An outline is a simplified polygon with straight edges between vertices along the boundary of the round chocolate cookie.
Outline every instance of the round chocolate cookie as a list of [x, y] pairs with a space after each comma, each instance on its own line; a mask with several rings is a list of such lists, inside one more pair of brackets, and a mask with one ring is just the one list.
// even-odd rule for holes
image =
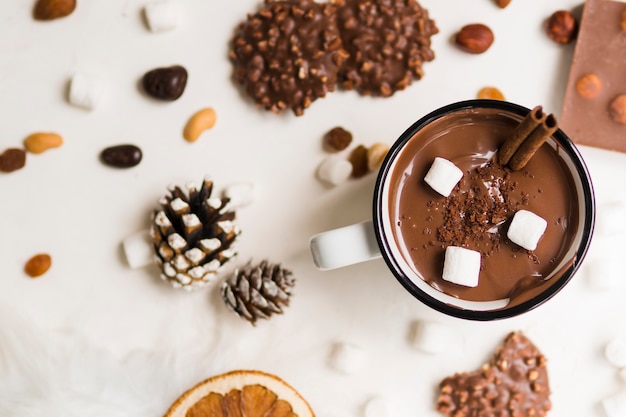
[[248, 16], [247, 20], [239, 25], [233, 38], [230, 56], [235, 66], [234, 78], [243, 85], [247, 93], [255, 100], [258, 105], [277, 113], [289, 108], [297, 115], [302, 115], [304, 110], [316, 99], [325, 96], [327, 92], [333, 91], [337, 80], [338, 69], [347, 56], [343, 49], [336, 23], [335, 7], [327, 3], [317, 3], [312, 0], [278, 1], [265, 0], [264, 6], [256, 13]]
[[340, 85], [348, 90], [355, 89], [365, 95], [382, 96], [390, 96], [396, 91], [406, 88], [413, 80], [422, 78], [423, 74], [422, 63], [434, 60], [434, 53], [430, 47], [430, 37], [438, 32], [435, 22], [429, 18], [428, 13], [414, 0], [333, 0], [333, 4], [337, 7], [338, 24], [343, 44], [350, 56], [340, 71]]

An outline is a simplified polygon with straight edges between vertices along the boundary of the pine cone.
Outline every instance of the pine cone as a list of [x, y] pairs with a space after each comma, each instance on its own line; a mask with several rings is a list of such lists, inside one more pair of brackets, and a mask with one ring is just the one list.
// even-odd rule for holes
[[283, 314], [283, 307], [289, 306], [289, 298], [291, 294], [291, 289], [294, 285], [295, 281], [290, 270], [282, 268], [280, 264], [270, 264], [266, 259], [253, 267], [250, 260], [243, 268], [238, 268], [222, 285], [221, 292], [225, 303], [236, 313], [241, 317], [255, 325], [258, 318], [268, 319], [272, 314]]
[[213, 182], [205, 178], [199, 190], [195, 184], [188, 184], [184, 190], [178, 187], [169, 188], [170, 194], [160, 199], [161, 210], [155, 211], [152, 222], [151, 233], [156, 254], [156, 261], [162, 270], [161, 278], [170, 283], [176, 288], [184, 288], [188, 290], [206, 285], [212, 281], [224, 264], [236, 255], [232, 245], [241, 231], [235, 223], [235, 212], [228, 210], [228, 198], [211, 197]]

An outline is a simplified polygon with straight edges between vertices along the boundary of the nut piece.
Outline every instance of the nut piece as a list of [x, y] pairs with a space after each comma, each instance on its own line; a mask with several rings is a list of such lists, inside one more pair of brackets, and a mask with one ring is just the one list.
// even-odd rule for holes
[[576, 83], [576, 90], [580, 96], [586, 99], [590, 99], [594, 98], [598, 96], [602, 89], [602, 84], [599, 78], [596, 74], [592, 73], [588, 73], [579, 78]]
[[47, 272], [51, 265], [51, 259], [50, 255], [46, 254], [37, 254], [28, 260], [25, 265], [24, 270], [31, 278], [35, 278], [40, 276]]
[[367, 155], [368, 151], [366, 147], [362, 145], [360, 145], [354, 149], [353, 149], [349, 157], [349, 161], [352, 165], [352, 178], [358, 178], [362, 177], [368, 173], [368, 157]]
[[33, 19], [45, 21], [65, 17], [71, 14], [74, 10], [76, 6], [76, 0], [38, 0], [33, 11]]
[[24, 167], [26, 160], [26, 153], [24, 150], [15, 148], [9, 148], [4, 151], [0, 156], [0, 171], [8, 173], [15, 171]]
[[183, 133], [184, 139], [190, 142], [195, 142], [205, 130], [207, 130], [213, 127], [216, 121], [216, 114], [213, 108], [205, 108], [195, 113], [189, 120], [184, 128]]
[[325, 134], [323, 139], [324, 143], [324, 148], [331, 152], [335, 152], [340, 151], [345, 149], [349, 146], [352, 141], [352, 134], [348, 131], [341, 127], [335, 127], [329, 131]]
[[497, 5], [499, 7], [503, 9], [507, 7], [509, 4], [511, 0], [495, 0], [495, 2]]
[[609, 113], [612, 119], [616, 122], [621, 124], [626, 125], [626, 94], [622, 94], [614, 98], [611, 102], [609, 106]]
[[28, 136], [24, 141], [24, 145], [27, 151], [35, 154], [39, 154], [44, 152], [49, 149], [59, 147], [63, 144], [63, 140], [61, 136], [55, 133], [40, 132], [36, 132]]
[[546, 26], [546, 32], [549, 38], [555, 42], [561, 44], [567, 44], [577, 37], [578, 29], [578, 21], [570, 11], [560, 10], [553, 13], [548, 19]]
[[622, 30], [626, 32], [626, 9], [625, 7], [621, 14], [620, 26]]
[[455, 35], [455, 44], [462, 50], [469, 53], [478, 54], [487, 51], [494, 41], [494, 35], [490, 28], [483, 24], [470, 24], [461, 28], [461, 30]]
[[505, 96], [503, 94], [498, 88], [494, 87], [482, 87], [477, 94], [477, 99], [482, 99], [505, 100]]
[[382, 164], [389, 150], [389, 146], [384, 143], [377, 142], [371, 146], [367, 149], [367, 166], [370, 171], [374, 171], [378, 169]]

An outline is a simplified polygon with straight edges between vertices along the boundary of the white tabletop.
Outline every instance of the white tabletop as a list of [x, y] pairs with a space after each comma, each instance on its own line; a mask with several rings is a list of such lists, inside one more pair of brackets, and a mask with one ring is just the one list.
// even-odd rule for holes
[[[595, 290], [586, 265], [564, 290], [546, 304], [520, 317], [486, 324], [447, 317], [419, 303], [402, 288], [380, 260], [323, 273], [313, 266], [307, 243], [312, 234], [369, 218], [375, 174], [331, 188], [315, 179], [315, 169], [326, 155], [320, 137], [333, 126], [342, 126], [354, 133], [354, 144], [391, 143], [414, 121], [439, 106], [474, 97], [481, 86], [498, 86], [509, 100], [531, 108], [538, 104], [559, 115], [574, 47], [554, 44], [543, 34], [542, 23], [554, 10], [578, 7], [575, 0], [514, 0], [502, 11], [489, 0], [422, 0], [441, 31], [432, 38], [436, 59], [424, 66], [425, 78], [390, 98], [367, 98], [352, 92], [335, 92], [313, 103], [301, 118], [258, 110], [231, 80], [232, 68], [226, 54], [235, 26], [259, 5], [260, 1], [177, 0], [182, 13], [181, 25], [172, 32], [150, 33], [141, 17], [145, 0], [81, 0], [72, 16], [52, 22], [36, 22], [31, 18], [32, 1], [0, 1], [0, 148], [19, 147], [28, 133], [51, 130], [64, 136], [64, 145], [40, 155], [29, 155], [24, 169], [0, 177], [0, 414], [8, 416], [152, 416], [162, 414], [182, 390], [211, 375], [235, 369], [258, 369], [278, 375], [302, 392], [319, 416], [359, 416], [368, 397], [379, 396], [388, 402], [391, 415], [433, 417], [437, 383], [447, 375], [479, 368], [509, 331], [523, 330], [548, 357], [554, 417], [603, 416], [599, 401], [626, 387], [602, 354], [605, 344], [626, 332], [626, 286], [609, 291]], [[150, 215], [168, 185], [200, 180], [208, 174], [219, 188], [242, 181], [255, 183], [256, 201], [237, 212], [242, 231], [233, 268], [249, 259], [279, 262], [293, 271], [297, 281], [290, 307], [284, 313], [254, 327], [227, 310], [214, 287], [192, 293], [178, 291], [159, 280], [157, 267], [129, 268], [120, 245], [126, 237], [149, 226]], [[600, 222], [587, 264], [612, 261], [604, 273], [620, 273], [624, 233], [601, 216], [612, 203], [626, 204], [626, 155], [581, 146], [594, 181]], [[184, 96], [172, 103], [156, 102], [140, 92], [137, 83], [147, 70], [177, 63], [190, 71]], [[412, 348], [407, 337], [414, 320], [433, 320], [453, 328], [460, 343], [445, 354], [428, 355]], [[65, 97], [68, 81], [77, 72], [97, 75], [107, 86], [102, 102], [91, 112], [68, 105]], [[469, 55], [454, 48], [450, 38], [462, 25], [482, 21], [494, 30], [496, 41], [483, 55]], [[142, 148], [145, 157], [138, 167], [117, 171], [100, 163], [97, 156], [106, 146], [132, 142]], [[364, 366], [348, 376], [338, 372], [327, 363], [333, 345], [341, 341], [361, 346], [367, 356]], [[217, 124], [194, 144], [182, 140], [181, 131], [190, 114], [209, 105], [217, 111]], [[25, 261], [37, 252], [50, 252], [54, 263], [48, 273], [33, 281], [22, 272]]]

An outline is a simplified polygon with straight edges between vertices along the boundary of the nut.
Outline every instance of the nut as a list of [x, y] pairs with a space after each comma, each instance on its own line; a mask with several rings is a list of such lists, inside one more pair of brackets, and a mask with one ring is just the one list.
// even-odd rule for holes
[[494, 35], [490, 28], [486, 25], [477, 23], [478, 24], [470, 24], [463, 27], [461, 29], [455, 36], [455, 44], [462, 50], [469, 53], [478, 54], [487, 51], [494, 41]]
[[369, 170], [368, 165], [367, 149], [364, 145], [360, 145], [353, 149], [348, 159], [352, 166], [352, 172], [351, 174], [352, 178], [358, 178], [362, 177], [367, 174]]
[[331, 152], [335, 152], [343, 150], [347, 148], [350, 144], [352, 140], [352, 133], [348, 131], [341, 127], [335, 127], [329, 131], [325, 134], [323, 140], [325, 149]]
[[555, 42], [561, 44], [567, 44], [577, 37], [578, 29], [578, 21], [570, 11], [560, 10], [555, 12], [548, 18], [546, 26], [546, 32], [549, 38]]
[[51, 265], [51, 259], [50, 255], [46, 254], [37, 254], [28, 260], [25, 265], [24, 270], [29, 277], [35, 278], [40, 276], [47, 272]]
[[508, 6], [511, 0], [495, 0], [495, 4], [496, 3], [498, 7], [502, 8], [502, 9]]
[[183, 133], [184, 139], [190, 142], [195, 142], [203, 132], [213, 127], [216, 121], [216, 114], [213, 108], [204, 108], [195, 113], [188, 121], [184, 128]]
[[36, 132], [28, 136], [24, 141], [24, 145], [27, 151], [35, 154], [39, 154], [44, 152], [49, 149], [59, 147], [63, 144], [63, 140], [61, 136], [55, 133], [40, 132]]
[[622, 30], [626, 32], [626, 9], [625, 7], [621, 14], [620, 26]]
[[597, 75], [593, 73], [589, 73], [584, 75], [578, 79], [575, 86], [576, 90], [580, 96], [586, 99], [591, 99], [596, 97], [600, 93], [602, 89], [602, 85], [601, 81]]
[[503, 94], [498, 88], [494, 87], [482, 87], [477, 94], [477, 98], [480, 99], [506, 100]]
[[26, 153], [24, 150], [16, 148], [7, 148], [4, 152], [0, 154], [0, 172], [5, 172], [7, 173], [15, 171], [24, 167], [26, 160]]
[[45, 21], [65, 17], [71, 14], [74, 10], [76, 6], [76, 0], [38, 0], [33, 11], [33, 19]]
[[367, 166], [370, 171], [374, 171], [378, 169], [382, 164], [389, 150], [389, 146], [384, 143], [377, 142], [371, 146], [367, 149]]
[[609, 113], [612, 119], [616, 122], [621, 124], [626, 125], [626, 94], [622, 94], [614, 98], [611, 102], [609, 106]]

